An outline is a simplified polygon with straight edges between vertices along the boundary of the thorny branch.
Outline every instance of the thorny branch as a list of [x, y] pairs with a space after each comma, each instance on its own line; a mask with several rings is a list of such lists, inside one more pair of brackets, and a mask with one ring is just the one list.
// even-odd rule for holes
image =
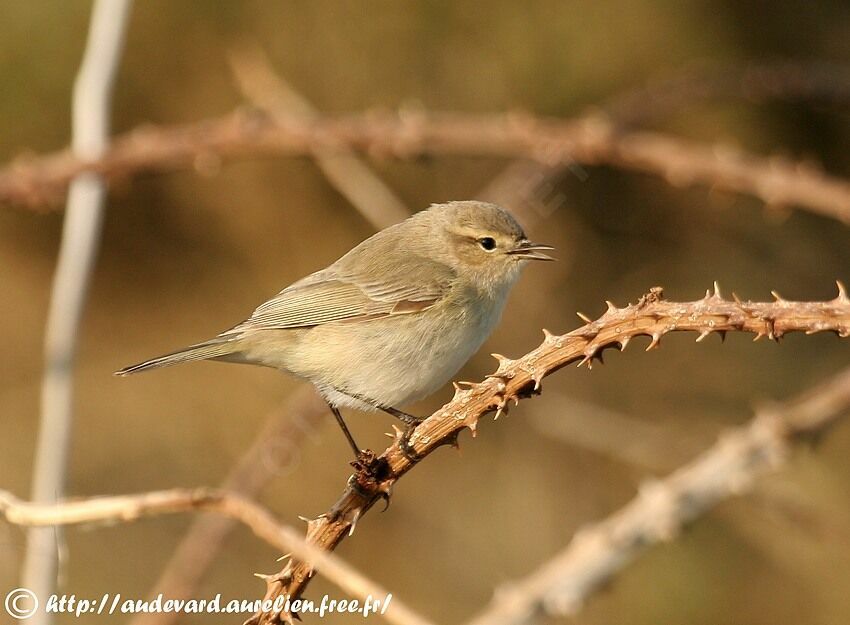
[[[654, 287], [636, 303], [619, 309], [609, 301], [607, 312], [595, 322], [583, 316], [587, 324], [561, 336], [545, 331], [543, 344], [516, 360], [493, 354], [499, 362], [497, 370], [480, 383], [456, 383], [454, 398], [420, 424], [409, 439], [412, 452], [420, 460], [444, 444], [457, 445], [458, 434], [465, 428], [475, 434], [481, 417], [496, 410], [496, 417], [507, 412], [509, 404], [540, 391], [542, 378], [574, 361], [590, 367], [606, 348], [614, 346], [624, 349], [635, 336], [645, 335], [651, 338], [647, 351], [657, 346], [664, 335], [672, 331], [697, 331], [699, 342], [714, 332], [744, 331], [776, 341], [789, 332], [800, 331], [810, 334], [823, 331], [833, 331], [841, 337], [850, 337], [850, 299], [840, 282], [838, 297], [826, 302], [792, 302], [776, 297], [776, 302], [762, 303], [724, 300], [716, 284], [713, 294], [708, 291], [703, 299], [684, 303], [664, 301], [661, 287]], [[323, 549], [332, 550], [353, 531], [359, 518], [381, 499], [389, 497], [397, 480], [413, 467], [416, 462], [400, 446], [401, 433], [397, 431], [394, 443], [351, 478], [345, 491], [329, 512], [307, 523], [307, 541]], [[297, 597], [303, 593], [313, 574], [311, 566], [291, 559], [280, 572], [267, 578], [266, 600], [282, 595]], [[269, 625], [291, 620], [291, 614], [259, 613], [247, 621], [252, 625]]]
[[656, 132], [633, 132], [620, 130], [603, 116], [587, 116], [569, 120], [544, 118], [523, 114], [484, 114], [403, 112], [399, 113], [373, 112], [348, 116], [315, 118], [270, 116], [259, 111], [238, 111], [222, 117], [182, 126], [139, 128], [117, 138], [105, 157], [85, 162], [64, 151], [23, 159], [0, 170], [0, 202], [42, 207], [56, 203], [62, 197], [71, 178], [84, 171], [93, 171], [111, 180], [147, 172], [160, 172], [194, 167], [201, 171], [215, 171], [220, 161], [268, 155], [311, 155], [333, 151], [359, 151], [375, 157], [411, 158], [416, 156], [444, 154], [524, 158], [550, 165], [577, 163], [585, 165], [607, 165], [661, 177], [676, 186], [707, 185], [717, 189], [752, 195], [772, 206], [796, 206], [850, 224], [850, 184], [810, 165], [778, 158], [759, 157], [728, 146], [699, 144]]
[[[0, 490], [0, 517], [13, 524], [32, 527], [92, 523], [129, 522], [147, 516], [194, 511], [208, 511], [239, 521], [252, 530], [256, 535], [281, 551], [289, 552], [294, 556], [311, 562], [343, 590], [358, 598], [386, 596], [387, 591], [339, 558], [306, 541], [292, 528], [278, 523], [266, 509], [244, 496], [217, 489], [200, 488], [196, 489], [177, 489], [139, 494], [91, 498], [50, 504], [41, 504], [22, 501], [5, 491]], [[384, 614], [389, 621], [398, 625], [431, 625], [428, 621], [413, 612], [395, 598]]]
[[758, 476], [776, 469], [789, 458], [792, 443], [819, 433], [850, 410], [850, 368], [789, 402], [760, 410], [749, 424], [723, 435], [714, 446], [664, 479], [645, 483], [631, 502], [604, 520], [581, 529], [564, 550], [529, 575], [498, 589], [490, 605], [466, 625], [519, 625], [530, 622], [541, 612], [561, 616], [575, 615], [592, 592], [607, 582], [638, 555], [658, 543], [672, 540], [683, 527], [723, 499], [741, 494], [750, 489]]

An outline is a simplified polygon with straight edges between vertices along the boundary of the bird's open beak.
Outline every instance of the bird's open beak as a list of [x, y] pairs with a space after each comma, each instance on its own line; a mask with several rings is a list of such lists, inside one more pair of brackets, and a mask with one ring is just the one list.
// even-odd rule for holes
[[534, 243], [528, 240], [524, 240], [519, 242], [517, 246], [506, 253], [515, 255], [525, 259], [549, 261], [557, 260], [542, 251], [554, 250], [554, 247], [544, 244]]

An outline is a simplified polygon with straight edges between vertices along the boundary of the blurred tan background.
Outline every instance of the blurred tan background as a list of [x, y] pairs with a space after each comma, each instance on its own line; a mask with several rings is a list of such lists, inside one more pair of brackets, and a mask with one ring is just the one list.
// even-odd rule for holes
[[[256, 42], [268, 53], [277, 70], [324, 112], [405, 106], [468, 111], [523, 110], [570, 117], [623, 92], [698, 63], [738, 66], [777, 59], [850, 63], [850, 6], [840, 2], [486, 2], [212, 2], [147, 0], [135, 4], [115, 98], [115, 132], [146, 123], [187, 122], [225, 113], [242, 102], [225, 57], [237, 42]], [[372, 232], [370, 225], [330, 186], [310, 158], [266, 158], [226, 165], [212, 176], [187, 172], [139, 178], [112, 190], [98, 267], [81, 337], [70, 493], [79, 497], [218, 483], [253, 439], [265, 416], [303, 384], [272, 371], [206, 362], [119, 380], [110, 373], [123, 365], [208, 337], [244, 318], [261, 301], [296, 279], [332, 261]], [[483, 427], [474, 443], [462, 437], [462, 454], [444, 450], [399, 483], [390, 512], [370, 515], [338, 552], [436, 622], [459, 623], [488, 601], [494, 587], [524, 574], [565, 545], [579, 526], [603, 517], [630, 499], [641, 480], [673, 468], [713, 442], [717, 431], [749, 419], [754, 400], [787, 398], [848, 364], [848, 347], [832, 335], [790, 336], [779, 346], [740, 335], [693, 345], [693, 335], [670, 336], [659, 351], [610, 354], [604, 368], [563, 370], [546, 381], [543, 395], [514, 409], [506, 420]], [[528, 234], [557, 246], [562, 263], [530, 268], [513, 295], [500, 328], [459, 377], [474, 380], [493, 370], [492, 350], [516, 356], [538, 344], [542, 326], [561, 333], [577, 326], [576, 309], [596, 317], [607, 298], [623, 305], [656, 284], [672, 299], [695, 299], [714, 281], [746, 298], [768, 299], [771, 288], [792, 299], [831, 299], [836, 278], [850, 281], [850, 228], [805, 212], [779, 213], [748, 197], [671, 187], [661, 180], [605, 168], [586, 168], [558, 176]], [[845, 424], [748, 498], [724, 504], [670, 545], [655, 549], [591, 601], [576, 622], [593, 624], [846, 624], [850, 618], [850, 431]], [[0, 209], [0, 424], [0, 487], [27, 497], [36, 431], [43, 327], [62, 214]], [[56, 149], [69, 142], [69, 95], [87, 30], [90, 2], [5, 2], [0, 5], [0, 158]], [[696, 140], [732, 142], [760, 154], [781, 153], [818, 162], [832, 174], [850, 176], [848, 102], [750, 102], [734, 96], [680, 107], [651, 126]], [[113, 592], [144, 598], [191, 519], [181, 515], [106, 528], [68, 530], [62, 591], [84, 596]], [[325, 511], [345, 485], [349, 449], [330, 418], [261, 498], [286, 522]], [[455, 157], [371, 164], [410, 207], [476, 196], [507, 161]], [[260, 597], [263, 586], [251, 573], [275, 571], [277, 554], [240, 528], [231, 538], [198, 596]], [[559, 422], [606, 420], [610, 413], [657, 426], [651, 466], [563, 440]], [[0, 587], [13, 587], [23, 552], [24, 532], [0, 524]], [[357, 414], [348, 419], [359, 440], [382, 449], [390, 418]], [[451, 397], [448, 388], [413, 411], [424, 415]], [[307, 596], [339, 592], [319, 578]], [[183, 619], [188, 623], [233, 623], [223, 616]]]

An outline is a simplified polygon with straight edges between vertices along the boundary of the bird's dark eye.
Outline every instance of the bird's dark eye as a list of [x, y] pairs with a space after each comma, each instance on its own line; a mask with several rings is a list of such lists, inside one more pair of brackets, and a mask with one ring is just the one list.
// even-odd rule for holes
[[481, 237], [477, 241], [481, 248], [487, 251], [493, 251], [496, 247], [496, 242], [494, 238], [490, 237]]

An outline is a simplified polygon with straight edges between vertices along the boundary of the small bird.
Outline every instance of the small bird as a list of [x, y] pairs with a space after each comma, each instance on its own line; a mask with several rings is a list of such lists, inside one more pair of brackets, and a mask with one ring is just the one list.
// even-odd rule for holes
[[527, 260], [555, 260], [543, 252], [553, 247], [530, 242], [511, 213], [496, 205], [477, 201], [456, 201], [435, 205], [371, 236], [332, 264], [292, 284], [258, 307], [248, 319], [207, 341], [116, 371], [117, 376], [181, 363], [208, 359], [272, 367], [311, 381], [329, 405], [357, 458], [361, 452], [340, 414], [339, 407], [385, 411], [407, 424], [404, 442], [420, 419], [396, 408], [428, 396], [445, 384], [474, 354], [496, 326], [509, 293]]

